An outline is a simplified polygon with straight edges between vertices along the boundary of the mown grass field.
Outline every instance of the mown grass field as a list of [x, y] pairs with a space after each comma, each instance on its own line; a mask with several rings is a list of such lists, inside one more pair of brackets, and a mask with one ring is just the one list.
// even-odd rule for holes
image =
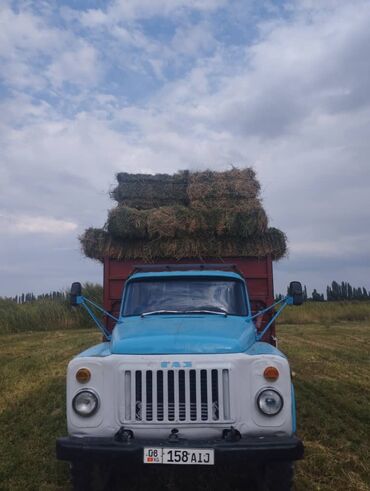
[[[362, 491], [370, 489], [369, 460], [368, 444], [370, 440], [369, 427], [369, 364], [370, 322], [353, 322], [349, 323], [290, 325], [279, 325], [280, 347], [289, 357], [294, 374], [298, 411], [298, 432], [306, 444], [306, 459], [297, 464], [295, 491], [313, 490]], [[56, 461], [54, 451], [56, 437], [66, 434], [64, 410], [65, 394], [65, 370], [69, 359], [84, 348], [100, 340], [100, 335], [94, 331], [82, 329], [47, 332], [25, 332], [0, 335], [0, 384], [2, 396], [0, 400], [0, 490], [69, 490], [68, 469], [66, 464]], [[202, 479], [199, 489], [246, 490], [242, 488], [230, 487], [227, 482], [212, 484], [212, 480]], [[145, 489], [156, 491], [166, 489], [166, 482], [156, 479], [145, 482]], [[181, 485], [172, 479], [167, 486], [176, 490]], [[127, 489], [138, 490], [139, 486], [133, 482]], [[196, 488], [194, 479], [191, 488]]]

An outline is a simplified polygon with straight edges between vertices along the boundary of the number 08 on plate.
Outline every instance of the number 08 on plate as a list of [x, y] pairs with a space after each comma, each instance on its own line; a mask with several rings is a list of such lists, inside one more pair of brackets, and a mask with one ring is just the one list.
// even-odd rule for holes
[[168, 448], [150, 448], [146, 447], [144, 450], [144, 464], [167, 464], [190, 465], [214, 465], [214, 449]]

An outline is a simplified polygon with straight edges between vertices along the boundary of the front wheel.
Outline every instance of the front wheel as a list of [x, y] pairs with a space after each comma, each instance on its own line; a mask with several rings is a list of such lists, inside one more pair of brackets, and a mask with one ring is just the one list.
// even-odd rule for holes
[[283, 461], [279, 462], [277, 461], [275, 462], [270, 462], [265, 465], [264, 472], [264, 486], [266, 491], [291, 491], [293, 485], [294, 467], [293, 462], [289, 461]]
[[72, 462], [70, 465], [70, 470], [71, 482], [73, 491], [88, 491], [92, 490], [92, 479], [93, 469], [91, 465], [86, 462], [78, 461], [80, 462]]
[[85, 461], [76, 461], [71, 463], [70, 468], [71, 482], [73, 491], [107, 491], [111, 489], [112, 467], [109, 463], [95, 463], [95, 464]]

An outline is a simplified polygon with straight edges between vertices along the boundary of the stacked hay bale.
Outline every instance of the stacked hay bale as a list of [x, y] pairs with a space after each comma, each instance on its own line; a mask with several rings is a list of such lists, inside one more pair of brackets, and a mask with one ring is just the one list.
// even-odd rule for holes
[[180, 172], [173, 175], [161, 174], [153, 175], [121, 173], [117, 174], [118, 185], [111, 193], [112, 198], [119, 204], [109, 212], [107, 221], [103, 229], [88, 228], [80, 239], [85, 256], [100, 260], [107, 256], [117, 259], [139, 259], [150, 260], [170, 258], [180, 259], [185, 258], [249, 256], [263, 257], [270, 253], [274, 259], [280, 259], [286, 252], [286, 236], [276, 228], [268, 228], [268, 220], [259, 196], [260, 187], [252, 168], [238, 169], [234, 168], [229, 171], [220, 172], [208, 171], [191, 173], [187, 171]]

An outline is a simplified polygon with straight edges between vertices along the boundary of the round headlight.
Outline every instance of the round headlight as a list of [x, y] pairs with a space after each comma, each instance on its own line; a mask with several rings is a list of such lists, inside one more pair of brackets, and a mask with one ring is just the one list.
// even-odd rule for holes
[[257, 404], [260, 411], [266, 415], [272, 416], [278, 414], [281, 410], [283, 406], [283, 399], [280, 394], [276, 391], [272, 389], [266, 389], [261, 392], [258, 396], [257, 400]]
[[84, 417], [93, 415], [97, 410], [99, 406], [99, 400], [96, 394], [91, 390], [82, 390], [75, 395], [72, 401], [72, 406], [75, 412], [80, 416]]

